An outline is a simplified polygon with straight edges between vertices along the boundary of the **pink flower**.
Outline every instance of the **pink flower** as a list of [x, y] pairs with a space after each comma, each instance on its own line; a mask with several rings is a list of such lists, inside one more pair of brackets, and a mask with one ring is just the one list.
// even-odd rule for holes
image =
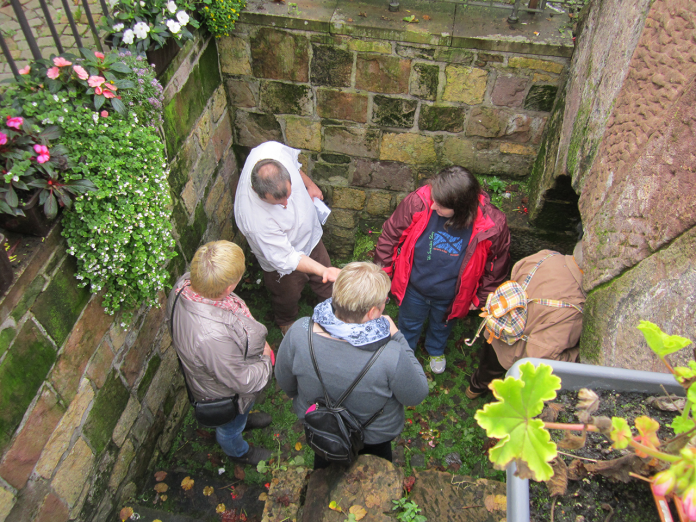
[[38, 156], [36, 157], [38, 163], [42, 164], [50, 160], [50, 154], [47, 146], [43, 145], [35, 144], [33, 147]]
[[89, 75], [86, 70], [82, 67], [76, 64], [73, 68], [77, 75], [79, 79], [83, 80], [87, 80], [89, 76]]
[[101, 117], [105, 118], [108, 117], [109, 114], [108, 111], [104, 110], [100, 112], [101, 116]]
[[104, 59], [105, 57], [105, 55], [103, 53], [94, 51], [96, 52], [94, 52], [96, 58], [100, 59]]
[[654, 478], [652, 487], [655, 494], [660, 496], [664, 496], [670, 493], [674, 487], [675, 483], [675, 479], [672, 473], [668, 471], [657, 473]]
[[693, 485], [688, 487], [682, 498], [683, 505], [685, 513], [687, 517], [690, 521], [696, 521], [696, 486]]
[[5, 145], [7, 142], [7, 136], [5, 133], [1, 132], [0, 133], [0, 145]]
[[61, 57], [56, 57], [54, 58], [53, 59], [53, 64], [58, 67], [63, 67], [72, 65], [72, 62], [69, 61]]
[[23, 68], [19, 70], [19, 74], [22, 75], [26, 75], [30, 73], [31, 69], [30, 65], [28, 65]]
[[20, 128], [24, 121], [22, 117], [13, 117], [7, 116], [7, 120], [6, 125], [9, 127], [14, 128], [18, 130]]
[[59, 77], [60, 73], [60, 69], [57, 67], [50, 67], [52, 68], [48, 69], [47, 74], [48, 78], [53, 79], [55, 79]]
[[105, 83], [104, 86], [106, 88], [114, 92], [118, 89], [117, 88], [115, 85], [109, 83]]
[[103, 94], [103, 90], [102, 87], [98, 86], [96, 86], [95, 89], [95, 94], [97, 95], [101, 95]]
[[106, 90], [105, 91], [104, 89], [103, 94], [107, 99], [114, 98], [115, 96], [115, 95], [112, 91]]
[[91, 87], [97, 87], [104, 83], [106, 81], [104, 77], [98, 76], [92, 76], [88, 78], [88, 85]]

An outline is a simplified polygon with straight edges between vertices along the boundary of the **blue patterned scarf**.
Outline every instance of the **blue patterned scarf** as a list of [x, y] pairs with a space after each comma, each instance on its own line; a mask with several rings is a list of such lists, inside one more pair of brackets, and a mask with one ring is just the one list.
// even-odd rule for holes
[[355, 323], [345, 323], [336, 317], [332, 305], [332, 299], [330, 298], [316, 306], [312, 317], [314, 321], [327, 331], [331, 336], [348, 342], [352, 345], [357, 347], [366, 345], [386, 338], [390, 336], [390, 326], [388, 321], [384, 316], [361, 324]]

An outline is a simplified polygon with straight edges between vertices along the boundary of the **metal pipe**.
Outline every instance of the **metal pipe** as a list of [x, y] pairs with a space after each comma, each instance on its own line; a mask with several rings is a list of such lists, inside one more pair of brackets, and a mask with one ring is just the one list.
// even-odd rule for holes
[[45, 0], [39, 0], [44, 16], [53, 38], [55, 44], [59, 54], [63, 54], [64, 50], [58, 34], [47, 6]]
[[2, 51], [5, 56], [14, 76], [16, 77], [19, 76], [19, 72], [16, 66], [15, 62], [5, 41], [2, 35], [2, 31], [0, 31], [0, 47]]
[[100, 2], [102, 9], [103, 13], [105, 16], [109, 16], [109, 12], [105, 0], [100, 0]]
[[95, 44], [98, 50], [103, 53], [103, 48], [100, 39], [99, 34], [93, 19], [89, 5], [87, 0], [82, 0], [82, 3], [85, 9], [85, 13], [87, 17], [95, 42]]
[[82, 41], [77, 28], [75, 21], [73, 17], [67, 0], [62, 0], [62, 3], [65, 10], [65, 13], [67, 17], [73, 33], [74, 38], [78, 48], [82, 48], [83, 46]]
[[29, 47], [35, 60], [40, 60], [42, 56], [32, 32], [25, 17], [19, 0], [11, 0], [11, 3], [16, 16]]
[[520, 4], [521, 4], [521, 0], [515, 0], [515, 3], [512, 12], [508, 18], [508, 20], [507, 18], [508, 23], [513, 24], [517, 23], [519, 20], [519, 16], [518, 16]]

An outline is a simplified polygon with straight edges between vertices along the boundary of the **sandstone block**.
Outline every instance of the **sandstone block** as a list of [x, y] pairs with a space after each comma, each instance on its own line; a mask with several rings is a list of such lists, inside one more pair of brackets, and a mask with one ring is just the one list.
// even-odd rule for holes
[[[222, 159], [224, 155], [229, 149], [232, 143], [232, 134], [231, 121], [229, 117], [226, 113], [219, 121], [217, 126], [214, 131], [211, 140], [214, 153], [214, 159], [218, 162]], [[210, 145], [205, 152], [206, 156], [211, 156]], [[220, 170], [220, 174], [222, 175], [224, 171]]]
[[50, 493], [45, 499], [36, 517], [32, 522], [66, 522], [69, 520], [70, 514], [67, 507], [59, 497], [53, 493]]
[[535, 156], [537, 151], [536, 148], [524, 145], [513, 143], [501, 143], [499, 149], [501, 153], [512, 154], [516, 154], [528, 156]]
[[111, 345], [116, 353], [118, 353], [123, 345], [126, 339], [128, 332], [128, 326], [121, 326], [121, 321], [115, 320], [112, 324], [109, 331], [109, 337], [111, 341]]
[[76, 442], [60, 466], [52, 483], [55, 492], [71, 507], [76, 503], [79, 497], [85, 483], [89, 477], [92, 466], [94, 460], [94, 456], [90, 448], [82, 438], [78, 438]]
[[385, 160], [398, 161], [410, 164], [429, 164], [435, 162], [437, 158], [434, 141], [432, 137], [408, 133], [385, 133], [383, 137], [380, 152], [380, 160]]
[[213, 185], [209, 192], [207, 199], [206, 197], [205, 208], [206, 213], [209, 217], [213, 215], [220, 199], [223, 193], [226, 189], [226, 185], [222, 176], [217, 176]]
[[392, 198], [390, 193], [384, 192], [372, 192], [368, 200], [366, 207], [366, 211], [371, 215], [376, 216], [387, 217], [392, 213], [391, 200]]
[[296, 83], [272, 82], [262, 82], [260, 90], [260, 107], [263, 111], [274, 114], [292, 114], [304, 116], [311, 116], [313, 112], [313, 99], [311, 87], [308, 85], [300, 85]]
[[114, 354], [107, 340], [105, 338], [95, 352], [87, 367], [85, 375], [90, 378], [97, 388], [101, 388], [105, 381], [111, 367], [114, 358]]
[[[142, 371], [143, 363], [153, 348], [153, 342], [157, 334], [162, 326], [165, 313], [163, 295], [158, 305], [155, 305], [150, 308], [137, 337], [132, 347], [124, 359], [121, 370], [129, 385], [133, 385]], [[204, 215], [204, 211], [201, 204], [201, 211]]]
[[194, 212], [198, 202], [198, 197], [196, 192], [196, 188], [193, 180], [189, 180], [184, 187], [184, 189], [181, 194], [181, 199], [184, 205], [189, 216]]
[[309, 42], [305, 36], [278, 30], [273, 28], [263, 27], [258, 32], [251, 40], [252, 70], [255, 77], [302, 82], [309, 82]]
[[286, 127], [285, 133], [288, 146], [295, 148], [316, 151], [321, 151], [321, 123], [305, 118], [293, 117], [289, 116], [285, 118]]
[[564, 64], [547, 60], [545, 60], [517, 56], [509, 58], [508, 66], [512, 68], [522, 68], [536, 70], [540, 70], [557, 74], [561, 73], [565, 67]]
[[127, 436], [141, 409], [141, 405], [135, 397], [131, 396], [113, 431], [112, 438], [115, 444], [120, 447], [122, 446]]
[[226, 82], [227, 91], [230, 101], [231, 106], [236, 107], [242, 107], [249, 108], [257, 106], [259, 82], [255, 81], [251, 81], [231, 79], [227, 79]]
[[[220, 224], [225, 223], [233, 219], [233, 191], [225, 191], [222, 195], [218, 203], [214, 216], [216, 222]], [[160, 348], [164, 349], [163, 347]]]
[[534, 73], [532, 80], [533, 83], [556, 83], [558, 79], [547, 74], [538, 73]]
[[499, 76], [496, 81], [491, 96], [491, 100], [495, 105], [513, 107], [520, 106], [524, 100], [524, 97], [528, 82], [527, 78], [506, 76]]
[[379, 125], [389, 127], [411, 128], [414, 125], [415, 115], [418, 103], [416, 100], [376, 95], [373, 99], [373, 103], [372, 122]]
[[488, 107], [477, 107], [472, 109], [466, 131], [467, 136], [478, 136], [492, 138], [499, 137], [504, 135], [507, 124], [508, 115], [504, 112], [500, 110]]
[[260, 144], [267, 141], [283, 141], [281, 128], [274, 115], [268, 114], [256, 113], [238, 110], [236, 114], [235, 125], [237, 140], [237, 144], [249, 147], [255, 147]]
[[205, 150], [208, 144], [210, 138], [211, 126], [211, 116], [210, 111], [206, 110], [203, 114], [198, 122], [194, 131], [198, 138], [199, 143], [202, 150]]
[[402, 59], [396, 57], [367, 54], [358, 54], [356, 66], [356, 88], [379, 93], [407, 93], [410, 73], [410, 60]]
[[435, 100], [437, 95], [439, 78], [439, 66], [435, 65], [430, 65], [422, 63], [417, 63], [413, 65], [413, 73], [410, 85], [410, 93], [414, 96], [429, 100]]
[[381, 133], [379, 130], [367, 127], [359, 126], [327, 126], [324, 130], [324, 150], [362, 157], [377, 158], [379, 154], [379, 141]]
[[128, 469], [135, 455], [135, 449], [130, 439], [125, 442], [121, 448], [109, 479], [108, 487], [111, 492], [115, 493], [128, 472]]
[[333, 199], [332, 206], [336, 208], [340, 208], [356, 210], [362, 210], [364, 207], [366, 196], [365, 191], [357, 189], [345, 187], [335, 187], [333, 191]]
[[436, 53], [436, 49], [430, 46], [421, 47], [397, 43], [396, 48], [396, 52], [398, 55], [406, 58], [417, 59], [433, 60]]
[[5, 520], [5, 519], [12, 509], [13, 506], [16, 501], [16, 497], [13, 493], [2, 487], [0, 487], [0, 520]]
[[348, 176], [349, 164], [330, 164], [318, 161], [314, 163], [312, 170], [312, 177], [316, 180], [328, 180], [335, 181], [336, 179], [347, 180]]
[[103, 387], [98, 392], [83, 428], [83, 433], [89, 440], [97, 455], [102, 453], [112, 436], [115, 427], [128, 402], [130, 395], [128, 390], [124, 385], [119, 377], [118, 373], [115, 369], [109, 376]]
[[328, 222], [329, 225], [344, 228], [350, 229], [354, 229], [357, 224], [357, 216], [355, 212], [349, 210], [339, 209], [334, 209], [329, 217]]
[[466, 167], [473, 173], [479, 175], [498, 175], [506, 177], [523, 177], [530, 173], [535, 157], [515, 154], [501, 154], [497, 146], [488, 142], [480, 142], [476, 140], [451, 136], [445, 136], [442, 149], [443, 159], [449, 163]]
[[370, 188], [391, 190], [398, 191], [412, 191], [414, 187], [414, 174], [412, 168], [408, 165], [398, 162], [376, 161], [372, 161], [364, 159], [356, 159], [352, 184], [358, 186]]
[[162, 408], [165, 398], [175, 379], [176, 374], [179, 370], [177, 357], [175, 351], [168, 351], [164, 356], [163, 360], [150, 386], [143, 402], [149, 408], [151, 412], [155, 413]]
[[535, 85], [531, 87], [525, 101], [524, 108], [528, 110], [550, 112], [552, 109], [556, 96], [558, 88], [556, 86], [548, 85]]
[[487, 70], [470, 67], [465, 67], [457, 65], [449, 65], [445, 70], [447, 78], [442, 100], [446, 101], [461, 102], [471, 105], [478, 104], [483, 101], [487, 86], [488, 74]]
[[484, 67], [488, 65], [502, 64], [504, 61], [504, 56], [497, 54], [483, 53], [479, 52], [476, 58], [476, 66], [480, 67]]
[[313, 52], [313, 56], [311, 68], [311, 81], [313, 85], [322, 85], [336, 87], [350, 87], [353, 59], [353, 53], [334, 46], [318, 45], [312, 45]]
[[352, 51], [365, 52], [371, 52], [385, 54], [391, 54], [392, 50], [392, 44], [386, 41], [370, 40], [350, 39], [347, 43], [347, 48]]
[[474, 53], [468, 49], [448, 48], [437, 46], [433, 59], [436, 61], [440, 61], [450, 63], [456, 63], [466, 65], [471, 65], [474, 58]]
[[363, 123], [367, 121], [367, 110], [368, 98], [366, 94], [354, 93], [342, 91], [321, 88], [317, 90], [317, 113], [320, 117], [325, 118], [344, 120], [349, 120]]
[[428, 105], [424, 103], [421, 107], [418, 125], [420, 130], [437, 131], [444, 131], [456, 133], [461, 132], [464, 128], [464, 122], [466, 111], [465, 107], [451, 106]]
[[213, 96], [213, 100], [211, 112], [212, 119], [214, 123], [217, 123], [225, 110], [227, 106], [227, 101], [224, 87], [220, 86], [215, 92]]

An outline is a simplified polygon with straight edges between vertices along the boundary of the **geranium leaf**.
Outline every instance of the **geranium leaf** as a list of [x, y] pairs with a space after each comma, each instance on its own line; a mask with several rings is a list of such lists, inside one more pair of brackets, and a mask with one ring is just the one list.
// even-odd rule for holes
[[643, 334], [649, 347], [661, 358], [678, 351], [691, 344], [691, 340], [677, 335], [666, 335], [658, 326], [651, 322], [647, 321], [640, 321], [638, 328]]
[[671, 427], [677, 435], [688, 431], [694, 428], [696, 424], [693, 420], [689, 418], [685, 418], [681, 416], [677, 416], [672, 422]]
[[[639, 434], [635, 439], [638, 442], [650, 448], [655, 449], [660, 446], [660, 441], [656, 434], [660, 426], [658, 422], [651, 418], [646, 416], [637, 417], [634, 422]], [[636, 449], [636, 454], [640, 457], [646, 457], [648, 455]]]
[[520, 379], [508, 377], [504, 380], [494, 380], [491, 387], [498, 402], [490, 403], [476, 413], [475, 418], [480, 426], [486, 430], [488, 436], [500, 440], [489, 452], [490, 460], [500, 469], [513, 460], [521, 460], [526, 462], [535, 480], [548, 480], [554, 472], [548, 463], [556, 456], [556, 445], [550, 440], [550, 436], [541, 419], [534, 419], [543, 409], [544, 401], [555, 399], [556, 390], [560, 388], [560, 378], [552, 374], [552, 367], [542, 364], [535, 368], [533, 364], [528, 362], [520, 366]]
[[624, 418], [616, 417], [612, 417], [612, 429], [610, 433], [610, 439], [614, 442], [613, 447], [616, 449], [623, 449], [627, 447], [633, 435], [627, 422]]

